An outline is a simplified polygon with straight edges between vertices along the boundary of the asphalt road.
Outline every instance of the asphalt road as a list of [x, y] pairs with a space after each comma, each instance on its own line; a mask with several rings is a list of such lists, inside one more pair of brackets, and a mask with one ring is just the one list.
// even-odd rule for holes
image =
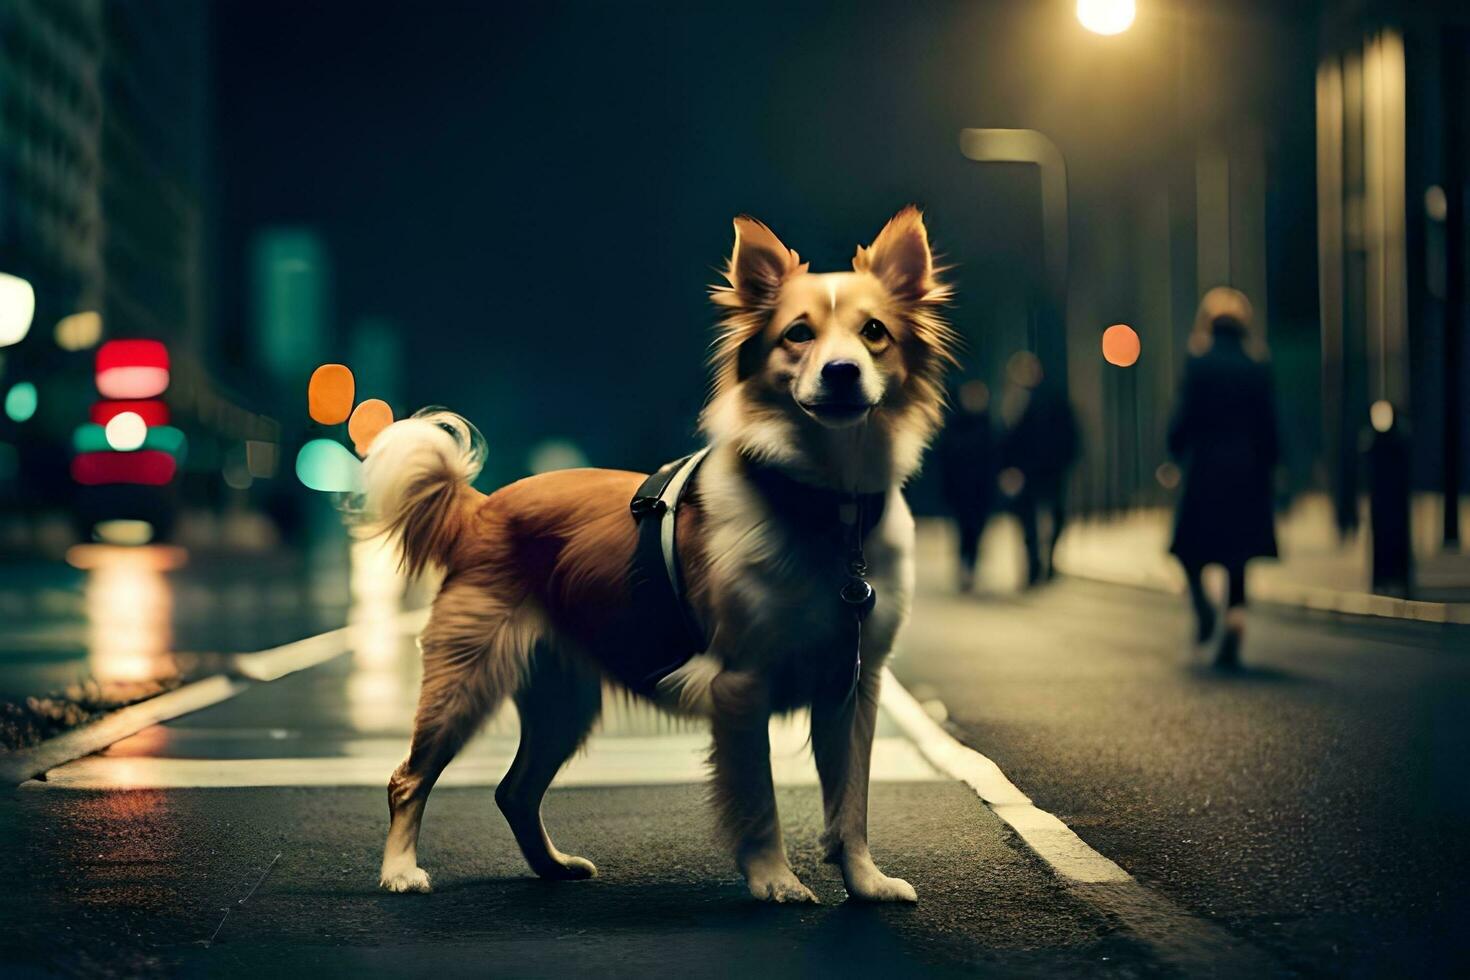
[[[366, 648], [122, 741], [91, 761], [120, 781], [201, 759], [220, 772], [243, 762], [252, 773], [295, 772], [301, 786], [82, 790], [27, 786], [0, 798], [0, 835], [21, 858], [0, 898], [0, 963], [20, 974], [426, 976], [645, 976], [654, 971], [698, 977], [972, 975], [1035, 977], [1064, 975], [1149, 976], [1168, 973], [1149, 945], [1053, 875], [965, 785], [937, 777], [873, 785], [870, 823], [875, 856], [885, 868], [916, 883], [919, 905], [872, 907], [847, 902], [837, 871], [819, 861], [820, 801], [815, 785], [784, 785], [777, 791], [793, 865], [824, 902], [818, 907], [764, 907], [753, 901], [714, 836], [703, 785], [572, 786], [551, 791], [546, 818], [560, 847], [593, 858], [601, 873], [592, 881], [550, 884], [531, 878], [492, 799], [489, 784], [503, 769], [514, 718], [496, 720], [445, 774], [486, 779], [474, 787], [439, 786], [428, 807], [420, 853], [436, 884], [432, 895], [387, 895], [375, 881], [387, 816], [383, 782], [406, 747], [417, 674], [411, 642], [365, 654]], [[703, 735], [614, 703], [586, 761], [648, 757], [647, 773], [702, 753]], [[886, 720], [878, 742], [903, 742]], [[357, 780], [365, 767], [370, 785], [332, 785]]]
[[[1154, 973], [1150, 956], [1013, 847], [993, 816], [958, 783], [876, 787], [873, 802], [876, 854], [920, 884], [923, 898], [917, 907], [844, 904], [840, 879], [816, 854], [820, 806], [814, 788], [780, 792], [796, 869], [827, 904], [815, 907], [769, 907], [753, 902], [712, 840], [701, 788], [694, 786], [558, 790], [547, 803], [548, 819], [562, 846], [596, 859], [601, 875], [588, 882], [549, 884], [530, 878], [486, 789], [437, 790], [424, 829], [423, 852], [437, 879], [432, 895], [390, 895], [375, 888], [384, 822], [383, 792], [370, 789], [225, 789], [112, 793], [25, 792], [4, 811], [6, 838], [28, 858], [0, 898], [4, 962], [41, 971], [237, 975], [349, 975], [646, 976], [655, 970], [678, 976], [951, 975], [978, 970], [1001, 977]], [[247, 902], [237, 906], [278, 854], [282, 855]]]
[[[914, 771], [903, 735], [885, 721], [878, 734], [888, 762], [872, 796], [872, 841], [879, 863], [919, 888], [917, 907], [870, 907], [845, 902], [839, 877], [817, 855], [820, 808], [816, 787], [793, 778], [778, 790], [794, 866], [825, 902], [821, 907], [760, 907], [715, 843], [695, 765], [702, 734], [610, 703], [608, 730], [592, 744], [605, 781], [571, 779], [547, 798], [547, 821], [560, 846], [598, 862], [598, 879], [554, 885], [530, 879], [489, 794], [514, 737], [500, 720], [452, 766], [428, 808], [421, 853], [437, 887], [429, 896], [382, 894], [375, 885], [386, 812], [382, 782], [405, 747], [418, 674], [411, 644], [369, 628], [348, 655], [132, 737], [73, 769], [103, 782], [205, 771], [204, 787], [148, 789], [21, 788], [0, 793], [0, 837], [13, 857], [0, 898], [0, 962], [6, 975], [119, 975], [643, 976], [655, 971], [694, 976], [805, 975], [1176, 976], [1179, 962], [1158, 940], [1177, 922], [1184, 945], [1200, 935], [1186, 920], [1217, 924], [1268, 957], [1270, 975], [1450, 975], [1467, 972], [1466, 826], [1470, 631], [1254, 611], [1243, 672], [1224, 677], [1188, 659], [1182, 603], [1153, 593], [1067, 581], [1028, 594], [957, 598], [926, 582], [894, 670], [919, 699], [943, 701], [955, 734], [997, 762], [1015, 784], [1180, 913], [1146, 928], [1096, 886], [1066, 885], [964, 785]], [[239, 772], [276, 774], [285, 786], [232, 784]], [[687, 767], [671, 782], [645, 784], [665, 763]]]
[[994, 760], [1041, 807], [1059, 816], [1087, 842], [1160, 893], [1271, 953], [1288, 967], [1314, 976], [1465, 975], [1470, 969], [1470, 903], [1462, 889], [1470, 873], [1470, 633], [1468, 629], [1253, 609], [1242, 671], [1224, 676], [1191, 658], [1184, 601], [1163, 594], [1064, 580], [1030, 594], [963, 598], [930, 590], [910, 625], [895, 672], [917, 696], [942, 698], [955, 734]]

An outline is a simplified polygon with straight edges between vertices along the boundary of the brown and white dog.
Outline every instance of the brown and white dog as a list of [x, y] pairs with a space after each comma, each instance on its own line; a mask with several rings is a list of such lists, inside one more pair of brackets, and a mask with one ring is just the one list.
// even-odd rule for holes
[[[912, 886], [877, 869], [867, 843], [868, 774], [882, 666], [908, 610], [913, 580], [913, 522], [900, 491], [942, 419], [942, 375], [953, 358], [954, 335], [939, 314], [950, 290], [938, 280], [921, 213], [908, 207], [891, 220], [868, 248], [858, 247], [851, 272], [815, 274], [760, 221], [738, 217], [726, 279], [712, 297], [726, 312], [714, 355], [714, 390], [700, 422], [711, 449], [676, 514], [687, 604], [710, 646], [658, 683], [654, 700], [667, 711], [709, 718], [713, 732], [713, 789], [719, 824], [754, 897], [776, 901], [816, 901], [789, 866], [776, 811], [767, 728], [772, 714], [810, 707], [812, 742], [824, 799], [826, 856], [840, 866], [849, 895], [864, 900], [915, 901]], [[427, 891], [431, 885], [415, 854], [421, 817], [430, 788], [469, 736], [510, 695], [520, 711], [519, 753], [494, 794], [531, 869], [545, 878], [580, 879], [596, 874], [592, 862], [557, 850], [540, 820], [541, 801], [555, 774], [586, 738], [600, 711], [603, 678], [619, 679], [609, 664], [648, 637], [630, 599], [630, 568], [637, 532], [628, 504], [644, 477], [632, 472], [592, 469], [558, 471], [522, 480], [486, 496], [471, 488], [479, 453], [473, 428], [457, 415], [436, 413], [394, 423], [375, 440], [364, 467], [368, 511], [400, 542], [407, 569], [441, 566], [446, 575], [421, 638], [423, 681], [409, 756], [389, 780], [390, 825], [380, 885], [395, 892]], [[862, 545], [878, 602], [858, 633], [837, 595], [850, 557], [834, 512], [791, 515], [754, 475], [776, 473], [811, 503], [863, 494], [884, 504]], [[855, 648], [860, 643], [862, 670], [852, 689]]]

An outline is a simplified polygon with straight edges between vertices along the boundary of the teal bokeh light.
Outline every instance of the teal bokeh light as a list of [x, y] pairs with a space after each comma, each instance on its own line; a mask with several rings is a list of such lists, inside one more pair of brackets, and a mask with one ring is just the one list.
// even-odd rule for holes
[[38, 393], [35, 385], [30, 382], [18, 382], [11, 387], [6, 395], [4, 404], [6, 416], [18, 423], [27, 422], [35, 413], [38, 406]]
[[296, 461], [296, 472], [299, 480], [310, 489], [326, 492], [360, 492], [362, 488], [360, 473], [362, 463], [341, 444], [329, 439], [315, 439], [306, 443], [299, 452]]

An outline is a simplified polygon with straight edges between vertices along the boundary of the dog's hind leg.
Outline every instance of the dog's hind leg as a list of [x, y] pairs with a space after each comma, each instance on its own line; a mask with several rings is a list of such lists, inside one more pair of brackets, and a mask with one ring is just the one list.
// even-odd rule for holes
[[509, 608], [480, 586], [447, 585], [436, 600], [431, 618], [419, 641], [423, 655], [423, 677], [409, 756], [391, 776], [388, 786], [390, 826], [384, 852], [379, 885], [393, 892], [425, 892], [431, 889], [428, 874], [418, 866], [416, 851], [421, 819], [427, 799], [440, 774], [483, 721], [519, 683], [534, 636], [523, 615]]
[[820, 700], [812, 705], [811, 720], [812, 746], [823, 792], [826, 829], [822, 838], [827, 861], [840, 865], [848, 894], [855, 899], [870, 901], [916, 901], [916, 893], [908, 881], [883, 875], [870, 856], [867, 835], [867, 814], [871, 752], [877, 716], [881, 678], [875, 669], [866, 671], [849, 701]]
[[557, 850], [546, 831], [541, 816], [542, 799], [556, 774], [583, 742], [601, 710], [602, 692], [600, 676], [549, 646], [543, 644], [533, 656], [525, 682], [515, 696], [521, 727], [519, 748], [510, 769], [495, 790], [496, 802], [506, 818], [524, 856], [533, 871], [542, 878], [564, 880], [589, 878], [597, 873], [592, 861]]
[[717, 676], [711, 686], [714, 772], [713, 791], [721, 831], [733, 848], [737, 864], [746, 878], [750, 893], [758, 899], [779, 902], [817, 902], [816, 897], [797, 877], [788, 863], [778, 816], [771, 773], [769, 731], [771, 713], [765, 689], [753, 675], [726, 671]]

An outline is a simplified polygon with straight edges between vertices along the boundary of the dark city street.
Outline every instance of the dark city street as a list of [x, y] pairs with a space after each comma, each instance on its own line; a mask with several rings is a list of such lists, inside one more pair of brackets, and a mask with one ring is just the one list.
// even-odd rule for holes
[[1470, 7], [1453, 0], [980, 0], [609, 4], [246, 0], [0, 0], [0, 828], [9, 880], [0, 894], [0, 977], [789, 977], [1446, 978], [1470, 975], [1470, 549], [1470, 222]]

